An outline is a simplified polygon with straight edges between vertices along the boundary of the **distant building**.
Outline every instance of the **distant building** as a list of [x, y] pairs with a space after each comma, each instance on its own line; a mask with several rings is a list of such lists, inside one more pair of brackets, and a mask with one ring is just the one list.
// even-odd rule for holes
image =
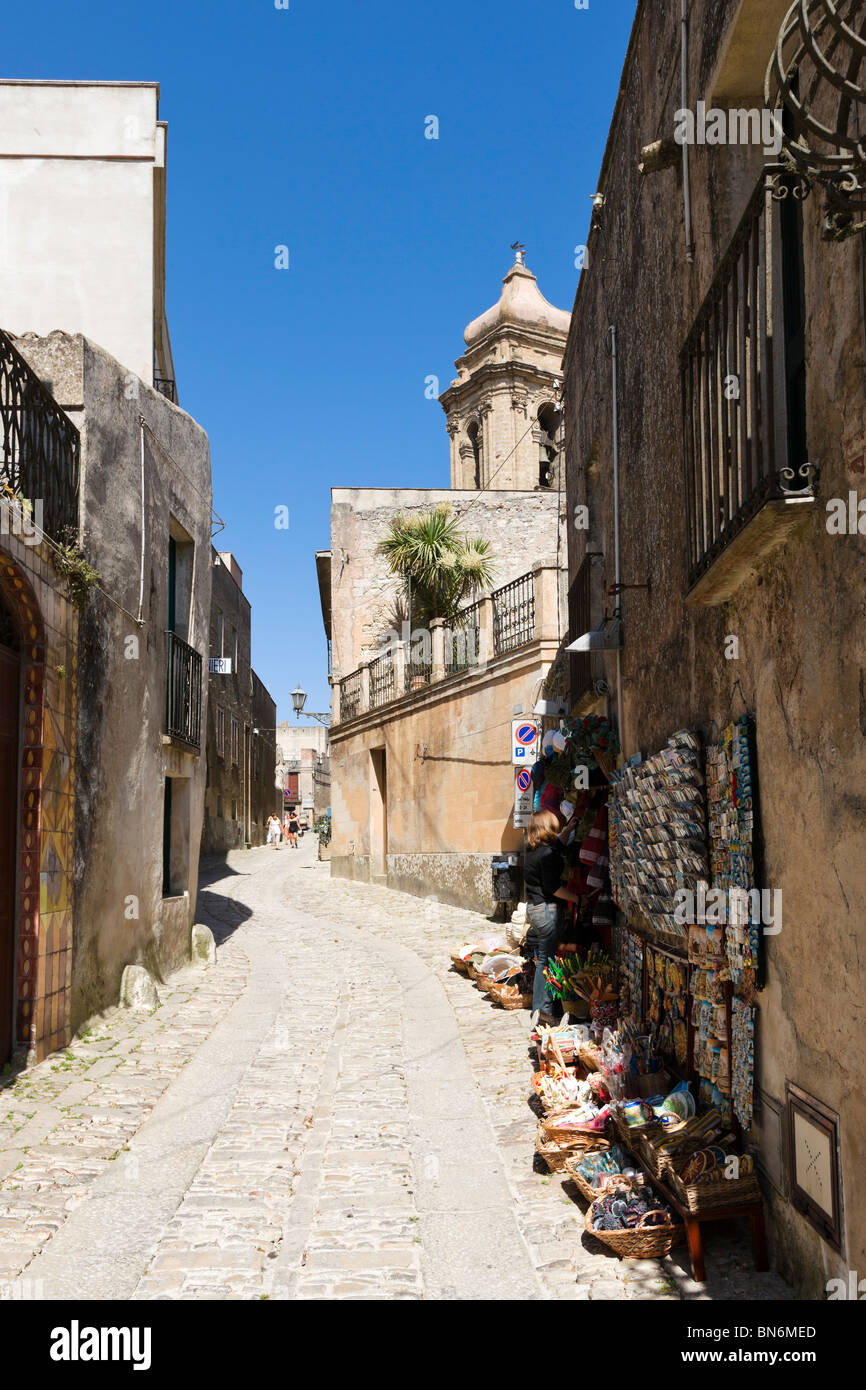
[[[531, 712], [564, 636], [564, 569], [567, 547], [558, 458], [561, 435], [557, 376], [566, 342], [569, 315], [546, 302], [520, 254], [505, 278], [500, 301], [466, 329], [467, 353], [457, 361], [459, 376], [441, 396], [451, 440], [451, 489], [333, 488], [330, 549], [316, 555], [323, 618], [332, 662], [333, 715], [330, 733], [333, 825], [331, 860], [334, 875], [381, 881], [404, 890], [486, 910], [493, 906], [493, 858], [522, 848], [523, 832], [513, 827], [514, 775], [509, 748], [511, 718]], [[377, 549], [397, 515], [425, 512], [444, 503], [467, 534], [488, 540], [495, 571], [494, 589], [471, 597], [456, 622], [433, 621], [429, 632], [401, 628], [401, 586]]]
[[306, 811], [311, 821], [326, 812], [330, 803], [330, 774], [328, 729], [320, 724], [294, 725], [282, 721], [277, 728], [278, 771], [282, 781], [284, 808], [294, 807]]
[[267, 818], [280, 807], [280, 795], [275, 783], [276, 759], [275, 742], [276, 704], [251, 666], [250, 604], [243, 592], [241, 569], [232, 553], [212, 551], [212, 596], [210, 618], [209, 706], [207, 734], [207, 790], [202, 838], [202, 853], [216, 853], [265, 842]]

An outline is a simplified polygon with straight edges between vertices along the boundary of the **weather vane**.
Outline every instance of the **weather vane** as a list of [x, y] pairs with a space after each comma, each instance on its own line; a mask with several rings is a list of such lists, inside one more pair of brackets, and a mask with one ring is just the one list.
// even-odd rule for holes
[[511, 244], [511, 248], [515, 253], [515, 263], [521, 265], [525, 265], [526, 255], [526, 245], [518, 240]]

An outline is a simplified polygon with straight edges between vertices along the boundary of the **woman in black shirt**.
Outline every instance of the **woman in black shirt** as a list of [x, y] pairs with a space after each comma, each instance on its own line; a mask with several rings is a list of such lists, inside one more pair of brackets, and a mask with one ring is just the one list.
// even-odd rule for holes
[[532, 1022], [546, 1024], [552, 1023], [553, 996], [544, 977], [544, 967], [556, 951], [560, 938], [559, 903], [581, 901], [563, 886], [563, 848], [573, 831], [577, 818], [576, 812], [560, 830], [558, 817], [552, 811], [541, 811], [531, 816], [527, 836], [527, 847], [524, 857], [524, 878], [529, 926], [525, 939], [528, 946], [534, 951], [536, 960], [532, 1005]]

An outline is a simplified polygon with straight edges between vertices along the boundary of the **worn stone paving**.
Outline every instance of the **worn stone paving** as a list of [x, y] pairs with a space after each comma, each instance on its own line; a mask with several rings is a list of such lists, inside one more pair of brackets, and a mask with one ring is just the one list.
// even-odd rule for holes
[[[307, 835], [297, 850], [235, 852], [226, 866], [206, 869], [198, 913], [218, 938], [217, 966], [184, 970], [160, 987], [160, 1007], [149, 1017], [113, 1010], [63, 1052], [5, 1083], [0, 1093], [0, 1295], [63, 1298], [78, 1269], [94, 1297], [209, 1299], [632, 1298], [763, 1299], [792, 1297], [778, 1276], [753, 1272], [747, 1231], [725, 1224], [707, 1228], [707, 1284], [693, 1284], [681, 1250], [664, 1262], [621, 1263], [584, 1231], [582, 1199], [563, 1178], [535, 1171], [527, 1014], [499, 1010], [450, 967], [449, 948], [488, 925], [482, 917], [373, 886], [333, 880]], [[114, 1265], [113, 1233], [101, 1234], [98, 1211], [119, 1193], [131, 1209], [126, 1262]], [[169, 1188], [164, 1216], [145, 1195], [163, 1171], [178, 1184], [176, 1201]], [[235, 1080], [223, 1080], [210, 1059], [236, 1056]]]

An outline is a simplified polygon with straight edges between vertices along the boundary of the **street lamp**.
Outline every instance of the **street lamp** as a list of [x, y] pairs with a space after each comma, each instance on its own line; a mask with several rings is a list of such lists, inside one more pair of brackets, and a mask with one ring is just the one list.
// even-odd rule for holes
[[330, 712], [325, 713], [319, 712], [304, 712], [304, 706], [306, 699], [306, 693], [300, 685], [291, 693], [293, 708], [297, 718], [299, 718], [303, 712], [305, 718], [313, 718], [325, 726], [329, 726], [331, 718]]

